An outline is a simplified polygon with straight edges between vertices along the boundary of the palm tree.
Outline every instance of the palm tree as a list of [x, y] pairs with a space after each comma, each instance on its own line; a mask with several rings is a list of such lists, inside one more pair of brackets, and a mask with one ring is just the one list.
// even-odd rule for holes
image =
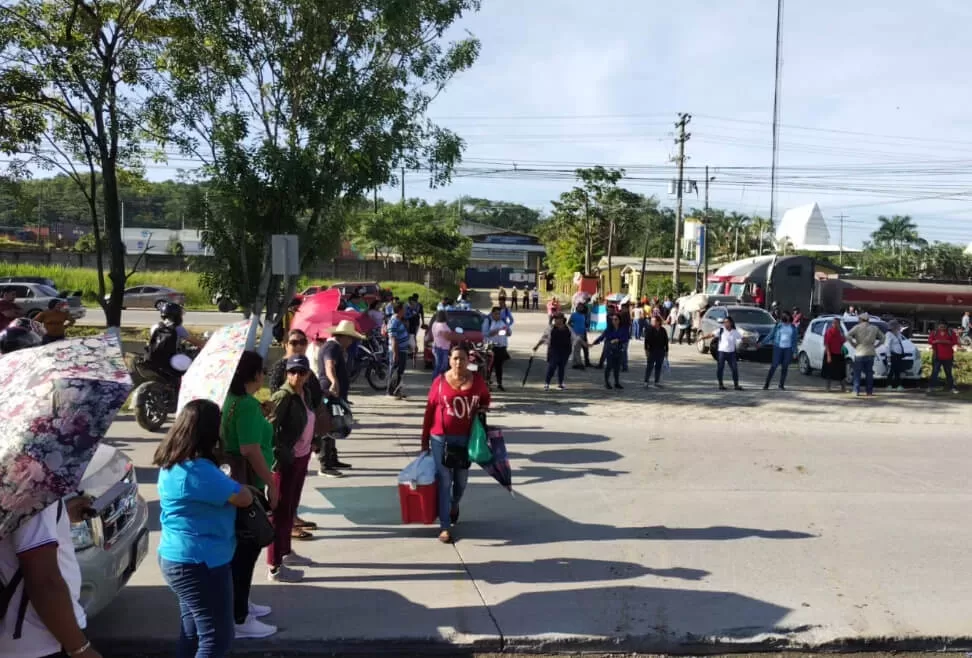
[[727, 218], [727, 229], [734, 234], [733, 259], [738, 260], [739, 244], [739, 236], [741, 232], [745, 240], [746, 233], [750, 220], [748, 216], [736, 212], [732, 212]]
[[768, 243], [771, 248], [774, 240], [774, 223], [771, 219], [755, 216], [751, 220], [749, 227], [750, 229], [750, 241], [756, 245], [756, 254], [761, 256]]
[[918, 233], [918, 228], [910, 216], [895, 215], [889, 218], [885, 216], [878, 216], [880, 226], [871, 236], [875, 244], [879, 246], [890, 247], [893, 253], [898, 258], [898, 269], [900, 275], [902, 266], [902, 252], [905, 247], [922, 246], [927, 245], [927, 241], [923, 240]]

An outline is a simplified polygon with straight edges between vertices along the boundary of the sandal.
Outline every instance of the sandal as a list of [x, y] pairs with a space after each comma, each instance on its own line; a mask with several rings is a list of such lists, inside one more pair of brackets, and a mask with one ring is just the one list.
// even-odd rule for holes
[[313, 522], [305, 521], [299, 518], [296, 518], [294, 524], [294, 528], [310, 530], [314, 530], [318, 529], [318, 525]]
[[312, 534], [303, 529], [295, 527], [291, 533], [291, 539], [302, 541], [308, 540], [313, 538]]
[[438, 535], [438, 540], [442, 543], [447, 544], [452, 543], [452, 538], [448, 530], [444, 530]]

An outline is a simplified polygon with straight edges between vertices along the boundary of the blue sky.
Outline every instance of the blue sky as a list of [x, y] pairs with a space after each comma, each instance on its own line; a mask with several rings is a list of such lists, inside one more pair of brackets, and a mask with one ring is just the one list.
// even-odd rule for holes
[[[518, 168], [498, 179], [466, 174], [447, 187], [429, 191], [427, 177], [417, 173], [406, 176], [407, 195], [450, 200], [462, 195], [508, 200], [543, 209], [572, 183], [522, 169], [569, 169], [584, 162], [626, 166], [634, 179], [626, 186], [669, 202], [666, 180], [673, 174], [673, 124], [679, 111], [693, 114], [688, 166], [712, 166], [711, 205], [768, 216], [776, 8], [774, 0], [484, 0], [482, 11], [463, 19], [455, 31], [468, 30], [482, 41], [482, 55], [471, 70], [460, 75], [436, 101], [429, 114], [466, 138], [465, 173]], [[972, 47], [966, 33], [972, 17], [972, 3], [892, 0], [788, 0], [784, 11], [779, 210], [818, 201], [836, 239], [836, 215], [845, 214], [845, 243], [858, 244], [875, 228], [877, 214], [911, 214], [927, 238], [964, 243], [972, 242], [972, 91], [966, 75]], [[398, 190], [385, 190], [385, 197], [397, 198]]]

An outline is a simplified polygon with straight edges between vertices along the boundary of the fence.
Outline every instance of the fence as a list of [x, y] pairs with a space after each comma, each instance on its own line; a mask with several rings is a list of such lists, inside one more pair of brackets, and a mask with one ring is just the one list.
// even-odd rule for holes
[[[412, 263], [349, 259], [335, 259], [314, 264], [304, 270], [307, 278], [354, 281], [405, 281], [429, 285], [434, 288], [444, 285], [454, 285], [457, 281], [456, 273], [448, 270], [430, 270]], [[97, 266], [95, 254], [83, 254], [65, 251], [29, 250], [0, 250], [0, 261], [7, 263], [92, 268]], [[165, 254], [145, 254], [139, 263], [139, 270], [164, 271], [191, 271], [190, 261], [187, 257]], [[132, 269], [138, 260], [138, 255], [130, 254], [126, 256], [126, 268]]]

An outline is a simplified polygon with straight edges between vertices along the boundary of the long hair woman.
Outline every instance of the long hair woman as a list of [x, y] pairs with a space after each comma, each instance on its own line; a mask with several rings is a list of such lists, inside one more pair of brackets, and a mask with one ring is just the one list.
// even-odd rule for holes
[[223, 473], [219, 467], [221, 413], [217, 405], [207, 400], [194, 400], [185, 406], [155, 453], [154, 464], [159, 467], [158, 484], [161, 512], [161, 537], [158, 552], [161, 571], [166, 582], [178, 597], [181, 615], [181, 626], [176, 658], [217, 658], [227, 655], [234, 637], [232, 561], [236, 546], [235, 523], [235, 508], [249, 506], [253, 499], [250, 490]]
[[431, 451], [437, 470], [438, 500], [438, 513], [440, 524], [439, 540], [444, 543], [452, 542], [452, 526], [459, 520], [459, 504], [466, 486], [470, 464], [466, 452], [471, 428], [476, 414], [487, 409], [490, 403], [490, 393], [487, 385], [482, 377], [468, 368], [469, 348], [463, 344], [451, 346], [449, 353], [449, 370], [434, 379], [430, 388], [425, 411], [421, 438], [423, 451]]
[[[264, 384], [264, 361], [256, 352], [247, 351], [242, 354], [224, 404], [221, 429], [226, 455], [234, 467], [234, 480], [266, 491], [271, 508], [276, 508], [280, 493], [274, 484], [270, 467], [273, 463], [273, 428], [264, 416], [259, 402], [254, 396]], [[238, 542], [232, 561], [235, 633], [237, 639], [269, 637], [278, 629], [258, 619], [271, 613], [270, 607], [250, 604], [249, 597], [254, 571], [261, 549], [245, 542]]]

